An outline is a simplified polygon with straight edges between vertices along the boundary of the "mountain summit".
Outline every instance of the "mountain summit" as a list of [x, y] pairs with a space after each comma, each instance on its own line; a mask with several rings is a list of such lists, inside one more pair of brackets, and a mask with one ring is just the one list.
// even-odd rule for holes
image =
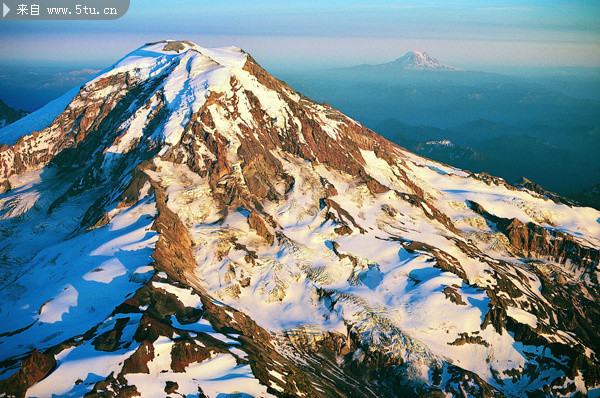
[[476, 174], [426, 159], [393, 144], [328, 105], [314, 102], [267, 73], [250, 55], [235, 47], [207, 49], [186, 41], [165, 41], [144, 45], [81, 86], [0, 132], [0, 397], [75, 397], [190, 396], [209, 397], [435, 397], [440, 396], [507, 397], [588, 393], [600, 387], [599, 275], [600, 211], [564, 204], [486, 174]]
[[420, 70], [443, 71], [462, 71], [462, 69], [456, 68], [442, 63], [424, 52], [414, 51], [409, 51], [404, 56], [390, 62], [379, 66], [386, 66], [399, 68], [407, 70]]

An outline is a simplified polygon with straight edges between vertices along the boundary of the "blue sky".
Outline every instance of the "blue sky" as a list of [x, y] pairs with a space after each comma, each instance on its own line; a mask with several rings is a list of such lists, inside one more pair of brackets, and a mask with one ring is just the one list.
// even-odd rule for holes
[[600, 66], [600, 2], [596, 0], [568, 1], [560, 0], [530, 1], [325, 1], [180, 0], [162, 1], [133, 0], [126, 16], [116, 21], [0, 21], [0, 62], [75, 62], [100, 66], [110, 64], [143, 43], [167, 38], [191, 40], [203, 46], [235, 45], [244, 48], [267, 67], [286, 68], [311, 66], [322, 67], [384, 62], [398, 57], [410, 50], [422, 50], [447, 63], [462, 67], [509, 66]]

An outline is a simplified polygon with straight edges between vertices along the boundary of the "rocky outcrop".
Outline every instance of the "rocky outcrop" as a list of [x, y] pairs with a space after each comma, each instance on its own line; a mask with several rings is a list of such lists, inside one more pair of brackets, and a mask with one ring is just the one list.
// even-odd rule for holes
[[423, 252], [431, 256], [436, 260], [435, 267], [445, 271], [450, 272], [460, 277], [464, 282], [468, 283], [468, 279], [466, 274], [460, 263], [457, 259], [441, 250], [423, 242], [412, 241], [408, 241], [401, 238], [391, 238], [391, 240], [402, 242], [404, 249], [411, 253], [416, 251]]
[[185, 372], [185, 369], [190, 363], [201, 362], [212, 357], [212, 353], [227, 352], [226, 350], [221, 350], [209, 349], [204, 346], [200, 346], [192, 339], [181, 339], [175, 343], [171, 351], [171, 369], [176, 372]]
[[471, 336], [467, 333], [460, 333], [459, 337], [454, 341], [450, 343], [446, 343], [450, 345], [460, 346], [466, 344], [478, 344], [487, 347], [491, 345], [480, 336]]
[[[122, 73], [98, 80], [95, 84], [83, 87], [72, 103], [86, 104], [78, 107], [70, 106], [46, 128], [40, 131], [21, 137], [15, 144], [0, 151], [0, 181], [6, 181], [11, 175], [19, 174], [27, 170], [39, 168], [49, 163], [60, 153], [64, 151], [61, 158], [55, 161], [59, 164], [83, 161], [90, 155], [80, 148], [74, 150], [80, 145], [97, 148], [94, 144], [105, 138], [104, 134], [111, 129], [116, 129], [115, 121], [120, 119], [132, 103], [139, 100], [140, 88], [136, 89], [137, 82], [133, 81], [127, 74]], [[114, 88], [108, 96], [104, 97], [97, 94], [107, 87]]]
[[481, 215], [492, 224], [492, 226], [507, 237], [510, 243], [526, 257], [541, 258], [548, 258], [560, 263], [571, 263], [590, 273], [597, 268], [600, 258], [600, 251], [596, 249], [582, 245], [572, 236], [559, 230], [546, 228], [532, 222], [524, 223], [516, 218], [510, 219], [498, 217], [490, 213], [477, 203], [472, 201], [468, 201], [469, 206], [472, 210]]
[[149, 373], [148, 362], [154, 358], [154, 347], [151, 342], [147, 340], [143, 340], [134, 353], [128, 358], [124, 361], [122, 369], [120, 374], [124, 375], [132, 373]]
[[447, 299], [458, 305], [467, 305], [464, 301], [462, 297], [458, 292], [456, 287], [454, 286], [446, 286], [442, 291], [445, 295]]
[[176, 392], [179, 387], [177, 382], [169, 381], [168, 380], [165, 384], [165, 388], [164, 389], [165, 393], [170, 394], [172, 394]]
[[157, 184], [153, 182], [153, 186], [159, 215], [151, 227], [160, 234], [152, 256], [155, 261], [155, 268], [160, 271], [164, 271], [173, 278], [184, 283], [188, 282], [190, 277], [193, 281], [192, 272], [196, 264], [192, 251], [193, 244], [187, 229], [176, 214], [168, 207], [164, 189]]
[[367, 232], [356, 221], [352, 215], [351, 215], [336, 202], [333, 199], [326, 198], [321, 201], [326, 208], [326, 214], [325, 219], [329, 221], [329, 219], [343, 226], [349, 221], [361, 234]]
[[540, 185], [530, 180], [523, 176], [520, 181], [515, 185], [518, 187], [523, 188], [536, 193], [542, 198], [551, 200], [556, 203], [560, 203], [565, 204], [571, 206], [577, 205], [577, 203], [570, 199], [552, 192], [546, 190]]
[[27, 389], [44, 378], [56, 368], [56, 361], [53, 355], [41, 353], [35, 348], [33, 353], [21, 362], [20, 369], [8, 379], [0, 381], [0, 395], [3, 394], [8, 397], [13, 397], [17, 398], [24, 397]]
[[109, 352], [116, 351], [120, 346], [120, 339], [122, 335], [123, 330], [130, 318], [120, 318], [116, 321], [115, 326], [112, 330], [105, 332], [94, 339], [92, 343], [96, 350]]
[[256, 231], [257, 234], [262, 237], [271, 245], [274, 243], [274, 235], [269, 232], [263, 220], [255, 213], [253, 212], [248, 215], [248, 223], [251, 228]]
[[[410, 380], [405, 377], [408, 366], [401, 357], [381, 351], [377, 347], [361, 344], [360, 337], [349, 327], [348, 334], [344, 336], [338, 333], [319, 333], [297, 330], [286, 333], [287, 345], [290, 345], [304, 357], [313, 357], [317, 355], [321, 358], [318, 362], [310, 363], [315, 371], [336, 379], [338, 374], [348, 374], [352, 376], [346, 388], [350, 387], [348, 396], [355, 396], [356, 391], [360, 391], [363, 397], [441, 397], [450, 394], [454, 396], [465, 396], [459, 391], [463, 390], [477, 397], [502, 397], [503, 395], [493, 387], [475, 374], [451, 365], [445, 370], [438, 368], [431, 369], [432, 379], [431, 385]], [[441, 387], [441, 375], [443, 371], [452, 376], [452, 382]], [[472, 339], [484, 345], [480, 337]]]
[[119, 375], [116, 379], [112, 373], [105, 379], [98, 382], [93, 386], [92, 390], [83, 396], [87, 398], [129, 398], [141, 396], [136, 387], [128, 385], [125, 379]]

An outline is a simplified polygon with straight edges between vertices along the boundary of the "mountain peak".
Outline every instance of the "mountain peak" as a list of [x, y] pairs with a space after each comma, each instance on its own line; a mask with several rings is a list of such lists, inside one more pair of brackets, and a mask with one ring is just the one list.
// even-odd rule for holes
[[416, 57], [426, 59], [432, 59], [433, 61], [433, 58], [429, 56], [426, 52], [418, 51], [408, 51], [405, 55], [404, 57]]
[[208, 71], [223, 67], [233, 69], [241, 69], [245, 64], [248, 54], [239, 48], [235, 47], [206, 48], [188, 41], [184, 41], [165, 40], [159, 42], [149, 43], [128, 54], [105, 72], [118, 72], [131, 69], [143, 70], [152, 73], [152, 70], [161, 68], [169, 64], [180, 64], [183, 60], [187, 70]]
[[172, 145], [178, 141], [185, 125], [189, 122], [189, 117], [199, 111], [212, 93], [231, 90], [230, 83], [233, 78], [242, 81], [248, 80], [248, 72], [244, 71], [249, 55], [237, 47], [206, 48], [188, 41], [165, 40], [160, 42], [149, 43], [130, 53], [85, 86], [91, 86], [107, 78], [116, 76], [122, 73], [127, 73], [130, 79], [141, 81], [150, 81], [160, 77], [160, 91], [171, 111], [166, 125], [158, 139]]
[[147, 43], [135, 51], [144, 50], [167, 54], [179, 54], [191, 51], [203, 54], [208, 56], [213, 55], [221, 59], [238, 59], [245, 58], [246, 54], [241, 48], [233, 46], [219, 47], [213, 48], [203, 47], [195, 43], [185, 40], [173, 40], [169, 39], [163, 41]]
[[447, 71], [461, 71], [461, 69], [444, 64], [440, 62], [426, 53], [421, 51], [409, 51], [404, 56], [384, 65], [397, 66], [409, 70], [424, 70]]

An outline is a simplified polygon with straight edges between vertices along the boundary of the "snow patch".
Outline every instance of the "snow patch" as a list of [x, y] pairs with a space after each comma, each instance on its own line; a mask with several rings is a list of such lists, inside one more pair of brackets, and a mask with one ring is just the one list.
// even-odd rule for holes
[[115, 278], [126, 274], [127, 271], [125, 267], [117, 258], [113, 258], [103, 263], [98, 267], [87, 273], [83, 275], [83, 279], [88, 281], [92, 281], [109, 284]]
[[47, 323], [55, 323], [61, 321], [64, 314], [69, 312], [69, 308], [77, 306], [77, 301], [79, 294], [73, 286], [70, 284], [64, 287], [60, 293], [41, 307], [38, 319], [40, 322]]

